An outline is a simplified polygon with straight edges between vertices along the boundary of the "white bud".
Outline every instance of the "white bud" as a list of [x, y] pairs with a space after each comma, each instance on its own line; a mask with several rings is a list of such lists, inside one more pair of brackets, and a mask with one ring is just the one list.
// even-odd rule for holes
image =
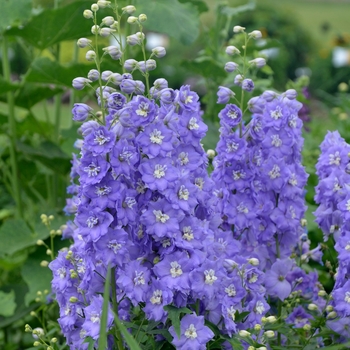
[[122, 8], [123, 11], [129, 14], [133, 14], [136, 10], [135, 6], [131, 5], [129, 5], [127, 6]]
[[52, 253], [51, 249], [47, 249], [46, 252], [47, 255], [51, 255]]
[[297, 96], [297, 91], [294, 89], [289, 89], [285, 92], [285, 96], [290, 100], [294, 100]]
[[40, 240], [37, 240], [36, 244], [40, 246], [45, 244], [43, 240], [39, 239]]
[[305, 324], [303, 327], [304, 330], [309, 331], [311, 329], [311, 325], [309, 324]]
[[332, 319], [337, 317], [337, 313], [335, 311], [331, 311], [327, 316], [328, 319]]
[[43, 267], [47, 267], [49, 264], [49, 262], [45, 260], [44, 260], [40, 262], [40, 266]]
[[256, 350], [266, 350], [268, 349], [264, 346], [262, 347], [256, 348]]
[[308, 306], [308, 310], [313, 311], [318, 310], [318, 306], [316, 304], [310, 303]]
[[99, 32], [99, 28], [101, 28], [97, 25], [93, 25], [91, 28], [91, 33], [95, 35], [95, 34]]
[[318, 293], [318, 296], [323, 297], [327, 295], [326, 291], [322, 290], [321, 289]]
[[85, 9], [87, 10], [84, 10], [83, 14], [84, 18], [89, 19], [93, 18], [93, 12], [91, 10]]
[[99, 8], [98, 4], [95, 3], [91, 5], [91, 9], [93, 12], [97, 12], [99, 9]]
[[265, 330], [264, 335], [268, 338], [273, 338], [275, 335], [274, 331], [270, 330], [266, 331]]
[[91, 50], [90, 50], [86, 52], [86, 56], [85, 56], [87, 61], [94, 61], [95, 57], [96, 59], [96, 55], [95, 51]]
[[145, 14], [140, 14], [138, 18], [138, 19], [141, 23], [146, 21], [147, 19], [147, 15]]
[[158, 58], [161, 58], [165, 56], [166, 55], [166, 51], [164, 47], [159, 46], [157, 47], [156, 47], [152, 49], [152, 53]]
[[333, 311], [333, 306], [331, 305], [327, 305], [326, 307], [326, 311], [329, 312]]
[[108, 37], [110, 35], [112, 35], [110, 34], [116, 31], [114, 29], [103, 27], [105, 28], [101, 28], [99, 32], [99, 35], [102, 37]]
[[215, 150], [211, 149], [208, 149], [207, 152], [206, 152], [209, 159], [213, 159], [214, 158], [216, 154]]
[[107, 16], [103, 18], [102, 21], [103, 24], [109, 26], [113, 25], [115, 21], [113, 17], [111, 16]]
[[225, 51], [228, 55], [232, 56], [238, 54], [240, 54], [240, 51], [234, 46], [228, 46]]
[[251, 333], [245, 330], [240, 330], [239, 332], [239, 336], [244, 337], [248, 337], [252, 334]]
[[250, 258], [248, 261], [251, 265], [256, 266], [258, 266], [260, 262], [259, 261], [257, 258]]
[[40, 338], [38, 337], [43, 337], [45, 334], [43, 329], [39, 327], [35, 328], [34, 328], [32, 333], [33, 337], [33, 338], [38, 340]]
[[138, 20], [138, 18], [134, 16], [129, 16], [127, 20], [127, 21], [129, 24], [133, 24], [137, 22]]
[[256, 30], [252, 31], [252, 32], [248, 34], [248, 36], [254, 39], [258, 39], [262, 38], [262, 33], [260, 32], [261, 31]]
[[250, 64], [258, 68], [261, 68], [266, 65], [266, 60], [263, 58], [257, 58], [248, 62], [250, 63]]
[[275, 323], [277, 320], [278, 319], [274, 316], [269, 316], [265, 318], [265, 322], [271, 323]]
[[111, 3], [110, 1], [102, 0], [98, 0], [97, 3], [100, 8], [104, 8], [108, 7]]
[[244, 32], [245, 28], [246, 27], [242, 27], [237, 25], [238, 26], [234, 26], [233, 31], [235, 33], [239, 33]]
[[86, 38], [80, 38], [79, 40], [78, 38], [77, 44], [79, 48], [84, 48], [88, 46], [91, 42], [92, 41]]
[[260, 331], [262, 327], [260, 324], [255, 324], [254, 327], [255, 332], [256, 331]]

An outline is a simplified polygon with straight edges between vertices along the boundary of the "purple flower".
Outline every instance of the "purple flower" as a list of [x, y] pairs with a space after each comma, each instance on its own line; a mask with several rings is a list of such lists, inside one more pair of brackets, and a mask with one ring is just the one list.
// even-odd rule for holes
[[107, 129], [106, 127], [101, 126], [89, 134], [85, 139], [84, 144], [84, 148], [92, 152], [93, 156], [102, 155], [106, 154], [111, 150], [115, 143], [115, 134]]
[[242, 82], [242, 89], [248, 92], [251, 92], [254, 88], [254, 84], [252, 80], [250, 79], [244, 79]]
[[226, 104], [230, 99], [231, 98], [235, 96], [234, 92], [228, 88], [227, 87], [219, 86], [219, 89], [217, 93], [218, 98], [217, 103], [222, 104]]
[[265, 285], [267, 292], [269, 295], [278, 297], [282, 301], [287, 298], [290, 294], [292, 290], [291, 285], [286, 279], [287, 274], [290, 272], [294, 264], [294, 262], [290, 259], [286, 259], [282, 260], [278, 259], [271, 267], [271, 269], [266, 272], [265, 281]]
[[236, 105], [232, 104], [228, 104], [219, 114], [219, 117], [222, 122], [230, 127], [234, 127], [238, 125], [241, 122], [242, 118], [242, 111]]
[[85, 104], [81, 103], [75, 103], [72, 110], [73, 118], [74, 121], [78, 121], [82, 122], [86, 120], [89, 116], [93, 110], [91, 107]]
[[215, 336], [211, 329], [204, 325], [204, 316], [198, 316], [195, 314], [190, 315], [186, 315], [181, 319], [180, 332], [180, 337], [178, 337], [173, 326], [169, 328], [169, 332], [173, 337], [172, 344], [174, 344], [178, 350], [188, 350], [193, 349], [200, 350], [204, 350], [207, 348], [206, 344]]
[[310, 319], [313, 319], [313, 317], [305, 311], [305, 309], [300, 305], [293, 309], [293, 310], [288, 316], [286, 319], [286, 322], [294, 325], [294, 328], [302, 328], [306, 324], [310, 324]]

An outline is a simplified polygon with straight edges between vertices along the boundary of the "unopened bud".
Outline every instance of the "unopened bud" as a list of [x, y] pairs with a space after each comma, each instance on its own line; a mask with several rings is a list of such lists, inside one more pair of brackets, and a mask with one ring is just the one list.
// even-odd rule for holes
[[101, 28], [99, 31], [99, 35], [102, 37], [107, 37], [116, 31], [116, 30], [109, 28], [104, 27], [105, 28]]
[[141, 23], [146, 21], [147, 19], [147, 15], [145, 14], [140, 14], [138, 18], [138, 19]]
[[311, 325], [309, 324], [305, 324], [303, 327], [303, 328], [305, 331], [309, 331], [311, 329]]
[[48, 350], [54, 350], [53, 347], [49, 346], [45, 349]]
[[333, 311], [333, 306], [331, 305], [327, 305], [326, 307], [326, 311], [329, 312]]
[[51, 343], [55, 343], [59, 340], [55, 337], [51, 339], [50, 341]]
[[266, 64], [266, 60], [263, 58], [258, 58], [254, 59], [248, 62], [253, 66], [254, 66], [258, 68], [261, 68], [265, 66]]
[[41, 342], [37, 341], [36, 340], [33, 344], [34, 347], [40, 346], [41, 344]]
[[206, 152], [209, 159], [213, 159], [214, 158], [216, 154], [215, 150], [211, 149], [208, 149], [207, 152]]
[[270, 330], [266, 331], [265, 330], [264, 335], [268, 338], [273, 338], [275, 335], [274, 331]]
[[253, 346], [249, 346], [247, 350], [255, 350], [255, 347]]
[[164, 47], [159, 46], [152, 49], [152, 51], [153, 55], [157, 57], [157, 58], [161, 58], [165, 56], [166, 55], [166, 51]]
[[138, 20], [138, 18], [134, 16], [129, 16], [127, 20], [127, 21], [129, 24], [133, 24], [137, 22]]
[[316, 304], [310, 303], [308, 306], [308, 310], [313, 311], [318, 310], [318, 306]]
[[96, 59], [96, 55], [95, 51], [91, 50], [90, 50], [86, 52], [86, 56], [85, 56], [87, 61], [94, 61], [95, 57]]
[[78, 38], [77, 44], [79, 48], [84, 48], [88, 46], [91, 42], [92, 41], [86, 38], [80, 38], [79, 40]]
[[47, 255], [51, 255], [52, 253], [51, 249], [47, 249], [46, 252]]
[[307, 225], [307, 220], [304, 218], [300, 220], [301, 225], [302, 227], [306, 227]]
[[251, 265], [256, 266], [258, 266], [260, 262], [259, 261], [257, 258], [250, 258], [248, 261]]
[[97, 12], [99, 9], [99, 8], [98, 4], [95, 3], [91, 5], [91, 9], [93, 12]]
[[32, 332], [32, 329], [29, 324], [26, 324], [25, 327], [25, 332]]
[[337, 312], [333, 311], [331, 311], [327, 316], [328, 319], [332, 319], [337, 317]]
[[248, 337], [252, 334], [251, 333], [245, 330], [240, 330], [239, 333], [240, 336], [243, 337]]
[[74, 303], [76, 303], [78, 300], [78, 298], [74, 296], [73, 296], [69, 298], [69, 302]]
[[129, 14], [131, 14], [135, 12], [136, 10], [135, 6], [131, 5], [129, 5], [127, 6], [122, 8], [123, 11]]
[[110, 1], [102, 0], [98, 0], [97, 3], [100, 8], [104, 8], [108, 7], [111, 3]]
[[87, 9], [85, 10], [84, 10], [83, 14], [84, 18], [89, 19], [93, 18], [93, 16], [94, 16], [92, 11]]
[[260, 324], [255, 324], [254, 327], [255, 332], [256, 331], [260, 331], [262, 327]]
[[266, 317], [266, 322], [271, 323], [275, 323], [277, 320], [278, 319], [274, 316], [270, 316]]
[[318, 296], [323, 297], [327, 295], [326, 291], [322, 290], [321, 289], [318, 293]]
[[258, 39], [262, 38], [262, 33], [260, 32], [261, 31], [256, 30], [252, 31], [252, 32], [248, 34], [248, 36], [254, 39]]
[[39, 239], [39, 241], [38, 239], [36, 243], [39, 247], [40, 246], [45, 244], [43, 240]]
[[78, 275], [74, 270], [70, 275], [71, 278], [73, 279], [78, 278]]
[[285, 92], [285, 96], [290, 100], [294, 100], [297, 96], [297, 91], [294, 89], [289, 89]]
[[225, 51], [228, 55], [232, 56], [238, 54], [240, 54], [240, 51], [234, 46], [228, 46]]
[[34, 329], [33, 328], [33, 333], [32, 331], [34, 339], [38, 339], [43, 336], [45, 335], [43, 334], [45, 334], [43, 329], [39, 327], [38, 327]]
[[49, 264], [49, 262], [45, 260], [44, 260], [40, 262], [40, 266], [43, 267], [47, 267]]
[[238, 26], [234, 26], [233, 31], [235, 33], [239, 33], [244, 32], [245, 28], [245, 27], [240, 26], [236, 25]]
[[110, 16], [107, 16], [103, 18], [102, 21], [103, 24], [109, 26], [113, 25], [113, 24], [115, 21], [114, 17]]

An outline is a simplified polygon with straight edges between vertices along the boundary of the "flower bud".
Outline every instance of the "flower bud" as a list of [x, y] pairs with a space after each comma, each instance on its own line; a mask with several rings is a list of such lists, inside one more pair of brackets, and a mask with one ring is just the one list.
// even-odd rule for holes
[[278, 319], [274, 316], [270, 316], [266, 317], [266, 322], [269, 323], [275, 323], [277, 320]]
[[127, 23], [132, 24], [136, 23], [138, 20], [138, 18], [134, 16], [129, 16], [127, 20]]
[[255, 324], [254, 327], [255, 332], [256, 331], [260, 331], [262, 327], [261, 324]]
[[34, 339], [38, 339], [43, 336], [45, 335], [43, 334], [45, 334], [43, 329], [39, 327], [38, 327], [34, 329], [33, 330], [33, 337]]
[[102, 0], [98, 0], [97, 3], [100, 8], [105, 8], [109, 6], [110, 6], [111, 2], [110, 1]]
[[162, 103], [167, 104], [171, 104], [174, 100], [176, 95], [174, 90], [170, 88], [166, 88], [161, 90], [160, 90], [158, 94], [158, 97]]
[[122, 54], [122, 53], [118, 47], [116, 46], [109, 46], [102, 49], [105, 53], [106, 53], [110, 55], [112, 59], [117, 60], [121, 58]]
[[234, 84], [238, 86], [241, 86], [242, 84], [243, 79], [244, 79], [242, 75], [238, 74], [238, 76], [237, 74], [234, 80]]
[[89, 19], [93, 18], [93, 16], [94, 16], [92, 11], [87, 9], [85, 10], [84, 10], [83, 14], [84, 18]]
[[250, 79], [244, 79], [242, 82], [242, 89], [248, 92], [249, 92], [253, 91], [254, 87], [254, 82]]
[[248, 36], [254, 39], [258, 39], [262, 38], [262, 33], [260, 32], [261, 31], [256, 30], [252, 31], [252, 32], [248, 34]]
[[147, 15], [145, 14], [140, 14], [138, 18], [138, 19], [141, 23], [146, 21], [147, 19]]
[[144, 94], [145, 90], [145, 86], [143, 82], [139, 80], [135, 80], [135, 94], [140, 95]]
[[52, 254], [52, 250], [51, 249], [47, 249], [46, 252], [47, 255], [51, 255]]
[[249, 350], [255, 350], [255, 347], [254, 346], [250, 346], [246, 349]]
[[32, 329], [29, 324], [26, 324], [25, 327], [25, 332], [32, 332]]
[[96, 55], [95, 51], [91, 50], [89, 50], [86, 52], [86, 56], [85, 56], [87, 61], [94, 61], [95, 57], [96, 59]]
[[97, 25], [93, 25], [91, 28], [91, 33], [95, 35], [95, 34], [99, 32], [99, 28], [101, 28]]
[[108, 82], [109, 78], [113, 73], [112, 71], [108, 70], [104, 71], [103, 71], [101, 75], [101, 77], [102, 81], [106, 82], [107, 80]]
[[327, 305], [326, 307], [326, 311], [329, 312], [333, 311], [333, 306], [331, 305]]
[[313, 311], [318, 310], [318, 306], [316, 304], [310, 303], [308, 306], [308, 310]]
[[152, 49], [152, 51], [153, 55], [157, 57], [157, 58], [161, 58], [165, 56], [166, 55], [166, 51], [164, 47], [159, 46]]
[[78, 276], [78, 274], [74, 271], [70, 273], [70, 277], [73, 279], [77, 278]]
[[318, 296], [323, 297], [327, 295], [326, 291], [322, 290], [321, 289], [318, 293]]
[[268, 338], [273, 338], [275, 335], [274, 331], [270, 330], [266, 331], [265, 330], [264, 335]]
[[348, 84], [347, 84], [344, 82], [343, 82], [339, 84], [338, 87], [338, 91], [343, 92], [344, 92], [348, 91], [349, 87]]
[[290, 100], [294, 100], [297, 96], [297, 91], [294, 89], [289, 89], [284, 93], [286, 97]]
[[118, 30], [118, 21], [114, 21], [113, 24], [110, 25], [110, 28], [117, 30]]
[[337, 312], [333, 311], [331, 311], [327, 316], [328, 319], [332, 319], [337, 317]]
[[93, 69], [92, 69], [87, 73], [89, 74], [87, 76], [89, 80], [93, 81], [97, 81], [99, 79], [99, 75], [100, 75], [98, 71], [99, 70]]
[[122, 80], [122, 78], [121, 74], [117, 73], [113, 73], [109, 78], [109, 80], [112, 84], [116, 86], [120, 84]]
[[245, 28], [246, 27], [242, 27], [237, 25], [238, 26], [234, 26], [233, 31], [235, 33], [239, 33], [244, 32]]
[[145, 73], [146, 71], [150, 71], [155, 69], [156, 67], [156, 61], [152, 59], [150, 59], [145, 62], [146, 61], [142, 61], [138, 62], [138, 68], [141, 72]]
[[78, 298], [74, 296], [72, 296], [69, 298], [69, 302], [74, 303], [76, 303], [78, 300]]
[[126, 42], [131, 46], [140, 45], [145, 38], [145, 37], [144, 33], [138, 32], [138, 33], [128, 36], [127, 37]]
[[238, 68], [239, 65], [237, 63], [233, 62], [228, 62], [225, 64], [225, 68], [224, 68], [226, 72], [230, 73], [234, 71]]
[[262, 97], [268, 102], [270, 102], [277, 97], [277, 96], [276, 92], [268, 90], [267, 90], [263, 92]]
[[92, 41], [86, 38], [80, 38], [79, 40], [78, 38], [77, 44], [79, 48], [84, 48], [88, 46], [89, 46], [89, 45], [91, 42]]
[[34, 341], [33, 346], [36, 347], [41, 345], [41, 342], [38, 341]]
[[228, 46], [225, 51], [226, 53], [227, 54], [231, 56], [238, 54], [240, 54], [240, 51], [234, 46]]
[[266, 350], [268, 349], [264, 346], [257, 348], [255, 349], [257, 350]]
[[43, 267], [47, 267], [49, 264], [49, 262], [45, 260], [44, 260], [40, 262], [40, 266]]
[[260, 262], [259, 261], [257, 258], [250, 258], [248, 261], [251, 265], [256, 266], [258, 266]]
[[225, 104], [229, 102], [229, 100], [235, 96], [235, 94], [232, 90], [228, 88], [223, 86], [219, 86], [219, 89], [217, 93], [218, 98], [217, 103], [220, 104]]
[[206, 153], [208, 158], [210, 159], [214, 159], [214, 158], [216, 154], [215, 150], [211, 149], [208, 149]]
[[259, 113], [263, 111], [265, 103], [264, 104], [265, 100], [259, 96], [258, 96], [251, 98], [248, 102], [248, 109], [253, 113]]
[[102, 37], [107, 37], [111, 35], [112, 33], [116, 32], [116, 30], [109, 28], [103, 27], [105, 28], [101, 28], [99, 31], [99, 35]]
[[311, 329], [311, 325], [309, 324], [305, 324], [304, 326], [303, 324], [303, 328], [305, 331], [309, 331]]
[[241, 330], [237, 333], [239, 333], [239, 336], [244, 337], [248, 337], [252, 334], [251, 333], [245, 330]]
[[45, 244], [43, 240], [39, 239], [39, 241], [38, 239], [36, 243], [39, 247], [40, 246]]
[[122, 12], [123, 11], [129, 14], [133, 14], [136, 10], [135, 6], [131, 5], [129, 5], [127, 6], [122, 8]]
[[254, 59], [248, 62], [253, 66], [254, 66], [258, 68], [261, 68], [265, 66], [266, 64], [266, 60], [263, 58], [258, 58]]
[[91, 5], [91, 9], [93, 12], [97, 12], [99, 9], [99, 8], [98, 4], [95, 3]]
[[135, 90], [136, 84], [134, 80], [128, 79], [123, 79], [120, 85], [120, 90], [125, 93], [127, 94], [131, 94], [135, 92]]
[[48, 350], [54, 350], [53, 347], [49, 346], [45, 349]]
[[50, 341], [51, 343], [55, 343], [59, 340], [55, 337], [51, 339]]
[[110, 16], [107, 16], [102, 19], [102, 23], [107, 26], [109, 26], [113, 25], [115, 21], [114, 17]]
[[127, 71], [132, 71], [137, 68], [138, 68], [138, 62], [134, 59], [127, 59], [124, 63], [124, 69]]
[[159, 78], [154, 81], [153, 86], [158, 90], [162, 90], [168, 88], [168, 84], [167, 80], [163, 78]]
[[304, 218], [303, 217], [300, 221], [302, 227], [306, 227], [307, 225], [307, 220]]

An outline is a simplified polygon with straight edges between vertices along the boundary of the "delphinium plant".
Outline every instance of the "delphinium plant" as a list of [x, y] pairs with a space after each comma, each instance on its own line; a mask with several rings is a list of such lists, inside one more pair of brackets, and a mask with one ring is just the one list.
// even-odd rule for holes
[[[74, 241], [70, 247], [62, 250], [49, 266], [53, 273], [52, 285], [60, 310], [59, 323], [68, 345], [72, 349], [211, 349], [312, 349], [327, 346], [337, 334], [326, 328], [325, 315], [333, 308], [331, 297], [317, 281], [317, 272], [302, 269], [310, 259], [321, 261], [320, 248], [310, 250], [304, 216], [306, 208], [304, 198], [307, 175], [301, 163], [302, 135], [302, 122], [297, 116], [301, 107], [292, 88], [281, 94], [269, 90], [245, 103], [245, 96], [254, 90], [254, 82], [249, 76], [252, 69], [264, 67], [265, 59], [259, 58], [248, 61], [245, 51], [249, 42], [262, 36], [257, 30], [247, 34], [244, 27], [234, 26], [234, 32], [244, 37], [245, 44], [240, 48], [229, 46], [225, 53], [240, 56], [242, 63], [228, 62], [224, 69], [230, 73], [235, 72], [234, 83], [242, 89], [238, 97], [229, 88], [219, 87], [218, 102], [226, 105], [219, 114], [221, 135], [216, 150], [205, 151], [200, 143], [208, 130], [202, 119], [198, 95], [187, 86], [172, 90], [165, 79], [159, 78], [152, 83], [149, 73], [166, 53], [164, 47], [156, 47], [148, 54], [145, 48], [146, 37], [142, 24], [148, 17], [143, 14], [136, 16], [136, 8], [130, 5], [120, 9], [117, 2], [100, 0], [84, 12], [84, 17], [91, 21], [95, 42], [85, 38], [78, 39], [79, 48], [88, 48], [85, 58], [97, 64], [86, 76], [73, 79], [75, 89], [95, 89], [99, 111], [79, 102], [73, 107], [73, 120], [83, 122], [80, 128], [82, 139], [75, 142], [80, 154], [72, 159], [71, 183], [67, 190], [73, 197], [67, 201], [66, 212], [75, 216], [68, 224], [62, 235]], [[121, 64], [119, 72], [103, 71], [103, 59], [107, 55]], [[124, 18], [131, 25], [137, 26], [138, 31], [123, 40], [120, 24]], [[126, 56], [128, 45], [139, 46], [143, 56], [143, 62]], [[99, 37], [113, 36], [119, 45], [105, 47], [100, 51], [97, 44]], [[96, 14], [101, 7], [111, 7], [115, 13], [98, 23]], [[343, 278], [333, 297], [346, 290]], [[210, 158], [214, 171], [209, 177], [207, 169]], [[333, 323], [328, 326], [336, 332], [339, 327]], [[346, 304], [337, 308], [346, 314]], [[350, 338], [342, 331], [343, 341]]]

